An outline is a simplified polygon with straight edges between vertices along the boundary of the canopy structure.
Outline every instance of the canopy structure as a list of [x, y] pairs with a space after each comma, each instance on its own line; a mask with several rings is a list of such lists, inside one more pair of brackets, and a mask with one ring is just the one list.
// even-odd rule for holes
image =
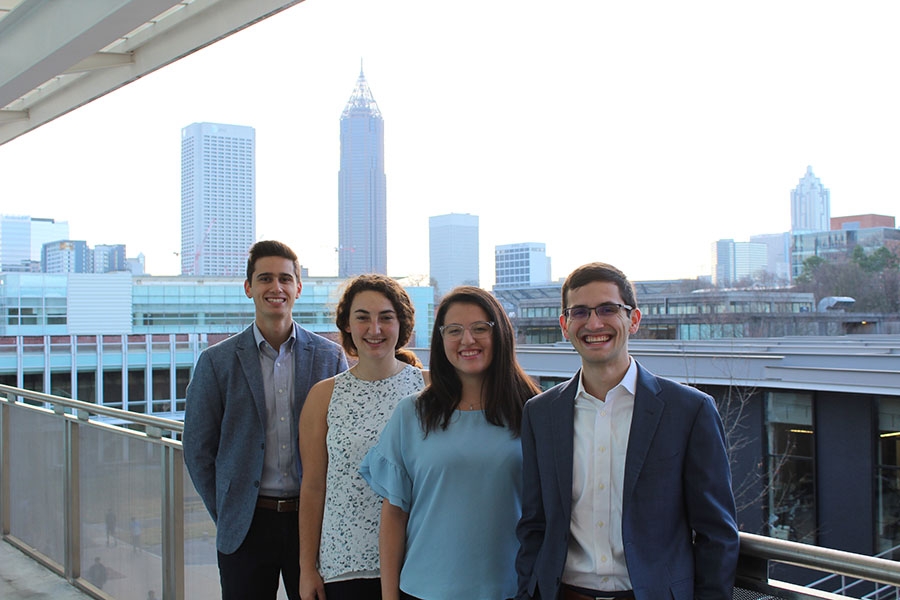
[[297, 3], [301, 0], [0, 0], [0, 145], [7, 142], [114, 90]]

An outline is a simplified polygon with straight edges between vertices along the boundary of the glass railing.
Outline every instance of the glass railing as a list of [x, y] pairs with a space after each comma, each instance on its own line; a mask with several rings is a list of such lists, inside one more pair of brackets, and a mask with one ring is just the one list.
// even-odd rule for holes
[[0, 385], [0, 472], [0, 521], [4, 538], [78, 587], [95, 596], [125, 600], [219, 598], [215, 543], [215, 527], [186, 474], [179, 437], [183, 423], [18, 389]]
[[[186, 473], [180, 440], [183, 423], [0, 385], [0, 522], [3, 538], [93, 597], [120, 600], [147, 600], [150, 591], [161, 600], [202, 600], [220, 598], [214, 525]], [[842, 589], [846, 597], [897, 598], [900, 587], [900, 562], [741, 533], [741, 553], [735, 599], [789, 599], [834, 598], [834, 594], [775, 580], [772, 572], [784, 565], [839, 576], [830, 580], [832, 592]], [[859, 583], [848, 586], [848, 577]]]

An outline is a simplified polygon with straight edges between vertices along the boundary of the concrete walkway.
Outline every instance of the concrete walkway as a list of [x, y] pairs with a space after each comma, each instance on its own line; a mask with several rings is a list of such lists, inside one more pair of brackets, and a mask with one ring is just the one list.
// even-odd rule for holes
[[64, 579], [34, 560], [6, 541], [0, 539], [0, 597], [4, 600], [38, 600], [42, 599], [65, 600], [90, 600], [91, 596], [82, 592], [70, 584]]

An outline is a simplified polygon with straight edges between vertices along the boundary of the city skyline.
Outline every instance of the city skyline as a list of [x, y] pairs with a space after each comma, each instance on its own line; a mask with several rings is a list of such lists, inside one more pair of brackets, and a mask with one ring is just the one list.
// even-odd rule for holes
[[404, 1], [370, 2], [308, 0], [2, 146], [4, 212], [25, 205], [31, 215], [70, 221], [73, 239], [126, 242], [130, 255], [145, 254], [148, 273], [178, 274], [180, 240], [177, 135], [186, 123], [208, 121], [254, 125], [258, 134], [257, 237], [283, 239], [295, 248], [312, 275], [337, 274], [338, 116], [347, 99], [347, 84], [364, 58], [367, 79], [377, 82], [379, 108], [391, 116], [386, 168], [390, 176], [388, 260], [390, 275], [427, 274], [428, 216], [457, 212], [479, 214], [481, 285], [492, 285], [494, 246], [531, 240], [546, 242], [555, 280], [586, 260], [608, 260], [637, 280], [693, 277], [711, 273], [709, 245], [717, 239], [743, 239], [790, 230], [790, 193], [809, 164], [831, 193], [831, 215], [898, 213], [892, 174], [900, 153], [890, 142], [900, 131], [898, 92], [885, 76], [900, 45], [891, 31], [900, 7], [879, 1], [848, 11], [833, 3], [757, 3], [752, 10], [703, 2], [677, 6], [660, 3], [639, 7], [567, 0], [553, 6], [499, 1], [479, 8], [478, 21], [468, 11]]

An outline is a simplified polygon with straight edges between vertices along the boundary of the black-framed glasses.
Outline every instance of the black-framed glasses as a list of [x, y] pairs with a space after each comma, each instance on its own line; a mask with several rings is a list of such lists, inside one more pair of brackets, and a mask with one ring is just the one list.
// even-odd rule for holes
[[618, 303], [604, 303], [594, 307], [580, 306], [575, 306], [564, 309], [563, 313], [566, 318], [573, 321], [581, 321], [589, 319], [592, 312], [597, 314], [599, 318], [607, 318], [616, 316], [624, 309], [627, 313], [634, 309], [632, 306]]
[[475, 321], [467, 327], [460, 324], [447, 324], [439, 327], [439, 331], [444, 339], [454, 341], [462, 339], [465, 331], [468, 330], [474, 339], [482, 339], [490, 336], [495, 323], [492, 321]]

